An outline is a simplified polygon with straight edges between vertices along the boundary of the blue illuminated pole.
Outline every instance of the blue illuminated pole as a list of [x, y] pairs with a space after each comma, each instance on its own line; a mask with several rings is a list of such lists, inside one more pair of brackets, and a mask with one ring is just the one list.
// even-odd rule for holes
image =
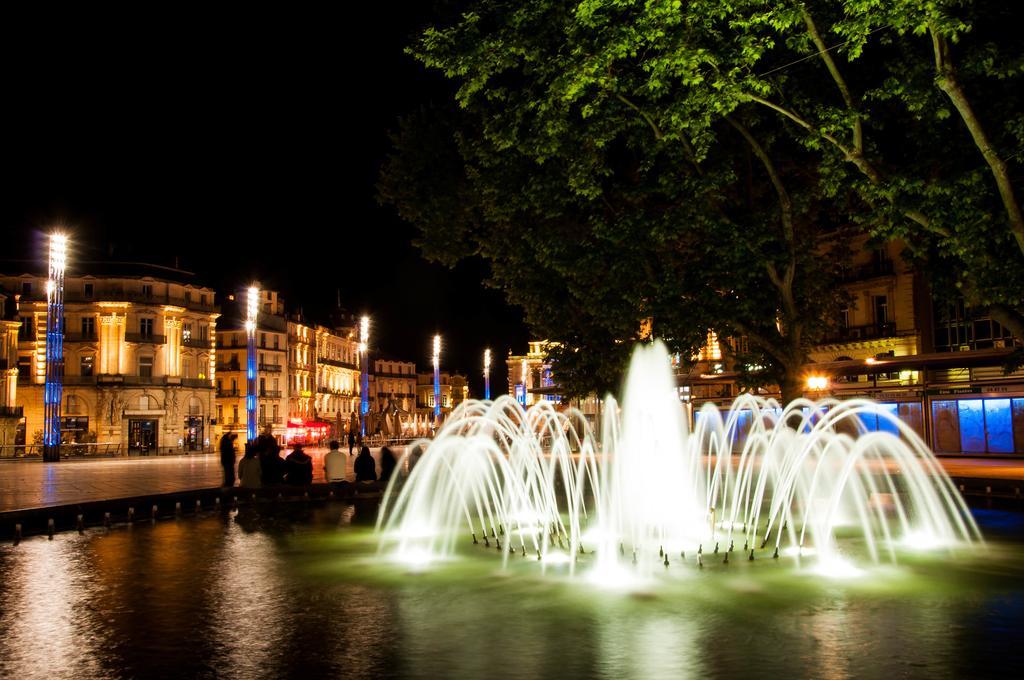
[[247, 316], [245, 324], [247, 336], [247, 386], [246, 401], [247, 423], [247, 442], [253, 442], [257, 436], [257, 366], [256, 335], [260, 290], [254, 286], [248, 289], [247, 308]]
[[60, 410], [62, 398], [63, 368], [63, 330], [64, 275], [66, 264], [67, 238], [63, 234], [51, 234], [50, 239], [47, 290], [46, 350], [44, 403], [43, 461], [53, 462], [60, 461]]
[[440, 424], [441, 406], [441, 395], [439, 377], [439, 361], [441, 345], [441, 339], [440, 335], [435, 335], [433, 341], [433, 359], [434, 381], [434, 410], [435, 424]]
[[359, 347], [361, 358], [361, 393], [360, 426], [361, 436], [366, 437], [366, 417], [369, 411], [368, 361], [369, 317], [364, 315], [361, 319], [360, 330], [360, 343]]
[[490, 400], [490, 378], [491, 356], [491, 352], [489, 348], [484, 351], [484, 368], [485, 390], [485, 400]]

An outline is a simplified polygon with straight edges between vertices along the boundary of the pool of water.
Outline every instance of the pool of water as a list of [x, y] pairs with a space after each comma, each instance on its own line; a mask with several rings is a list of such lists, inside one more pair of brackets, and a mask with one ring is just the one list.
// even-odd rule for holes
[[1024, 555], [1022, 514], [989, 511], [976, 514], [992, 540], [986, 553], [904, 561], [900, 567], [873, 570], [845, 579], [825, 579], [795, 570], [791, 560], [711, 562], [701, 571], [691, 561], [673, 563], [665, 580], [651, 587], [610, 589], [566, 577], [564, 566], [545, 567], [522, 557], [503, 570], [499, 553], [468, 544], [459, 559], [422, 573], [377, 557], [371, 514], [338, 503], [311, 509], [302, 506], [245, 508], [240, 511], [30, 539], [0, 548], [0, 676], [21, 678], [158, 677], [554, 677], [633, 678], [694, 677], [956, 677], [1012, 673], [1024, 660]]

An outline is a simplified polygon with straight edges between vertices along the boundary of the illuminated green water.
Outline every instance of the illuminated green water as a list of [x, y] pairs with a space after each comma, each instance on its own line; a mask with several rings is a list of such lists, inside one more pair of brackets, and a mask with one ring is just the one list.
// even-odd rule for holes
[[[644, 593], [615, 592], [560, 578], [560, 566], [543, 575], [534, 559], [519, 559], [503, 572], [497, 550], [467, 545], [459, 560], [419, 575], [376, 558], [376, 539], [351, 508], [337, 504], [314, 510], [292, 508], [207, 516], [29, 540], [0, 548], [0, 676], [25, 678], [100, 677], [585, 677], [606, 678], [723, 677], [958, 677], [1010, 671], [1024, 660], [1024, 573], [1021, 544], [997, 539], [984, 556], [962, 556], [954, 561], [928, 559], [833, 582], [796, 572], [789, 560], [735, 560], [726, 567], [709, 558], [704, 570], [672, 560], [671, 578]], [[1021, 515], [989, 513], [978, 517], [990, 534], [1020, 535]]]

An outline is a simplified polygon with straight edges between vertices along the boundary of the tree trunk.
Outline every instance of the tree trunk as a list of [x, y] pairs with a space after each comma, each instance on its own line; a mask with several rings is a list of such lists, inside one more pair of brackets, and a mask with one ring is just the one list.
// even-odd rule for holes
[[785, 367], [785, 371], [780, 382], [781, 398], [783, 407], [803, 395], [802, 367], [798, 364], [790, 364]]

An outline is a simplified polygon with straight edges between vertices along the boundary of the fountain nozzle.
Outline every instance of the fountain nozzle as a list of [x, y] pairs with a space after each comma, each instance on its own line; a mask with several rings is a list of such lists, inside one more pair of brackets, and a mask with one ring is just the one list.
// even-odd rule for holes
[[472, 534], [472, 541], [474, 545], [477, 545], [478, 544], [478, 540], [474, 531]]
[[717, 542], [716, 541], [714, 549], [714, 552], [716, 555], [719, 551], [719, 543]]
[[750, 549], [749, 554], [748, 561], [754, 561], [754, 550], [752, 549]]
[[667, 552], [664, 557], [664, 565], [666, 568], [669, 567], [669, 560], [667, 554]]
[[777, 559], [779, 557], [779, 553], [778, 546], [776, 546], [774, 551], [773, 554], [773, 559]]

